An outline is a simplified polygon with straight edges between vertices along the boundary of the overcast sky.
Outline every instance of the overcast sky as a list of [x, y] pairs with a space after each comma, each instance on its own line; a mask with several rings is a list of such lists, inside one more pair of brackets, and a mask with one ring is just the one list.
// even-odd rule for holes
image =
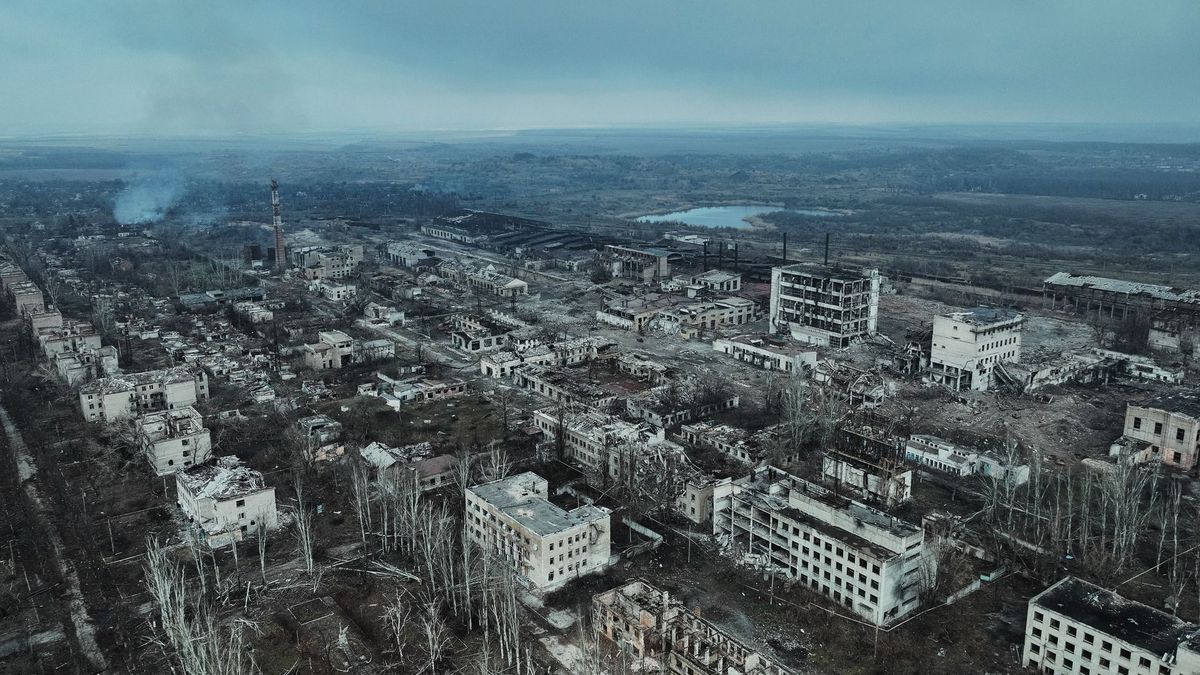
[[1200, 123], [1200, 0], [728, 0], [612, 0], [248, 1], [230, 2], [3, 0], [0, 4], [0, 136], [34, 133], [146, 133], [167, 134], [365, 130], [497, 129], [607, 125], [1009, 122]]

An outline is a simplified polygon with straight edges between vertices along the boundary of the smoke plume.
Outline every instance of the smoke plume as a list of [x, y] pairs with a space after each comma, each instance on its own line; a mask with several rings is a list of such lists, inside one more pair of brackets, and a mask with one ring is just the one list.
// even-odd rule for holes
[[167, 171], [137, 176], [116, 198], [113, 211], [116, 221], [124, 225], [159, 222], [182, 195], [184, 187], [182, 177], [175, 171]]

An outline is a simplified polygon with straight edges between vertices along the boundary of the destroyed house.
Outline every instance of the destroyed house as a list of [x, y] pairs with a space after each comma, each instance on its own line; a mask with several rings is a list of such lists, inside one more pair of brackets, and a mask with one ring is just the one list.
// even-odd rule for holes
[[253, 533], [260, 523], [270, 530], [278, 527], [274, 488], [267, 486], [261, 473], [240, 464], [238, 457], [219, 457], [213, 462], [194, 466], [176, 474], [177, 490], [177, 505], [198, 533], [213, 547], [244, 539], [247, 533]]
[[435, 455], [429, 441], [400, 447], [393, 447], [377, 442], [372, 442], [358, 451], [361, 458], [379, 474], [388, 475], [394, 480], [412, 480], [422, 492], [430, 492], [450, 484], [452, 471], [456, 460], [453, 455], [445, 454]]

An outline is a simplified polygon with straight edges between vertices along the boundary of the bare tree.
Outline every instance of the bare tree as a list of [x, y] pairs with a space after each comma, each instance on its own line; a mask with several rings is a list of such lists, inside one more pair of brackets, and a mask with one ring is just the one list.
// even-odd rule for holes
[[313, 527], [312, 516], [304, 500], [304, 487], [302, 478], [298, 472], [295, 478], [296, 506], [294, 510], [294, 534], [298, 545], [302, 563], [306, 572], [310, 577], [314, 576], [315, 569], [313, 543]]
[[450, 642], [451, 635], [441, 617], [437, 602], [431, 599], [425, 605], [420, 616], [420, 626], [423, 637], [423, 646], [426, 658], [426, 664], [423, 670], [427, 670], [431, 675], [436, 675], [438, 666], [443, 659]]

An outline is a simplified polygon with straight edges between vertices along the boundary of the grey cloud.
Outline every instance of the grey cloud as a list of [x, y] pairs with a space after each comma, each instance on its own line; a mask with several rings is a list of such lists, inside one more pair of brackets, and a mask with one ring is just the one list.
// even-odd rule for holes
[[[1200, 48], [1200, 4], [1192, 0], [1159, 0], [1149, 5], [1109, 0], [924, 0], [920, 2], [767, 0], [553, 2], [465, 0], [339, 3], [309, 1], [243, 3], [77, 2], [39, 3], [16, 0], [0, 7], [0, 61], [13, 65], [0, 74], [25, 103], [0, 103], [0, 126], [13, 129], [53, 126], [62, 130], [210, 133], [370, 128], [466, 128], [715, 122], [948, 122], [965, 121], [1200, 122]], [[86, 92], [94, 106], [72, 105], [72, 91]]]

